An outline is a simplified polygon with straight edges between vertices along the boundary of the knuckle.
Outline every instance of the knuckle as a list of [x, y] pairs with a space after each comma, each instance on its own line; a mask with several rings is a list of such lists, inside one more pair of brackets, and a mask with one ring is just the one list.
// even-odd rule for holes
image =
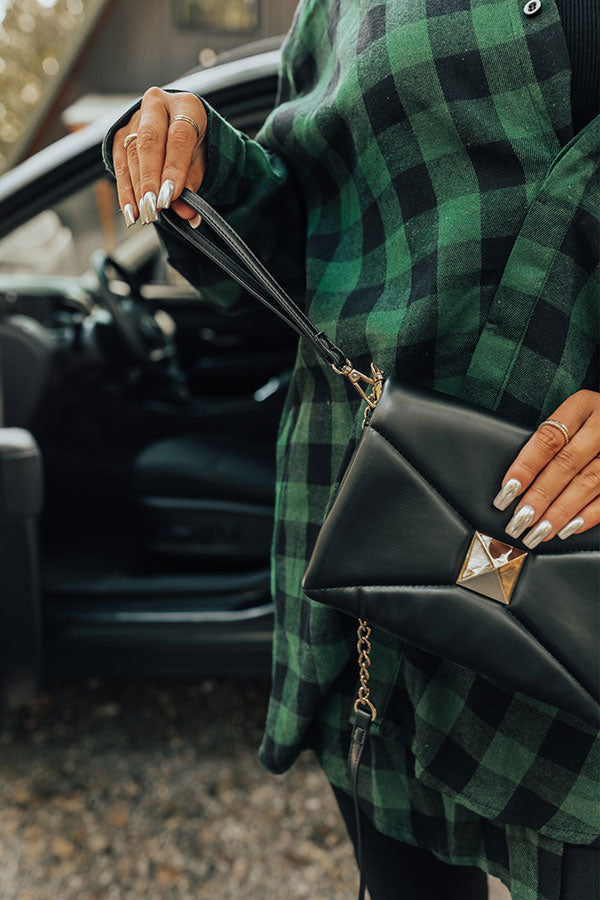
[[155, 86], [150, 86], [144, 93], [143, 97], [143, 101], [151, 100], [158, 100], [162, 99], [164, 93], [159, 87]]
[[583, 470], [580, 474], [579, 479], [585, 488], [591, 489], [595, 494], [600, 492], [600, 468], [596, 465], [592, 465]]
[[115, 175], [118, 180], [126, 178], [129, 174], [129, 169], [126, 161], [120, 161], [115, 164]]
[[555, 453], [561, 449], [565, 442], [563, 436], [556, 428], [547, 426], [536, 431], [537, 439], [544, 450]]
[[172, 126], [169, 132], [169, 148], [176, 153], [184, 154], [189, 157], [191, 151], [195, 145], [196, 141], [196, 137], [195, 133], [189, 126], [186, 128], [177, 127], [181, 123], [175, 123], [175, 126]]
[[546, 509], [554, 497], [554, 493], [542, 485], [531, 488], [524, 502], [532, 506], [535, 510]]
[[561, 452], [557, 454], [553, 461], [553, 465], [559, 470], [567, 475], [573, 476], [579, 471], [580, 465], [576, 460], [575, 454], [568, 445]]
[[146, 152], [149, 150], [155, 149], [160, 139], [160, 132], [156, 127], [148, 123], [141, 127], [136, 140], [138, 152]]
[[531, 482], [538, 472], [540, 467], [533, 459], [529, 460], [526, 455], [518, 460], [518, 465], [516, 465], [512, 474], [520, 480], [522, 484], [526, 485]]
[[183, 100], [192, 107], [196, 110], [200, 110], [205, 111], [204, 106], [202, 102], [199, 97], [195, 94], [190, 92], [184, 92], [178, 96], [172, 95], [177, 99]]

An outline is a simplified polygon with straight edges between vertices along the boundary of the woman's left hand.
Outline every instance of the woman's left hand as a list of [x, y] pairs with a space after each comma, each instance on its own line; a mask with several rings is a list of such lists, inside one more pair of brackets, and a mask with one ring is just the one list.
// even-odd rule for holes
[[522, 449], [507, 471], [502, 481], [502, 488], [492, 503], [500, 510], [507, 509], [516, 497], [521, 498], [505, 531], [510, 537], [518, 538], [532, 525], [522, 542], [531, 549], [557, 535], [564, 539], [575, 533], [582, 533], [600, 522], [600, 393], [582, 389], [564, 401], [548, 419], [565, 426], [566, 434], [560, 426], [542, 423]]

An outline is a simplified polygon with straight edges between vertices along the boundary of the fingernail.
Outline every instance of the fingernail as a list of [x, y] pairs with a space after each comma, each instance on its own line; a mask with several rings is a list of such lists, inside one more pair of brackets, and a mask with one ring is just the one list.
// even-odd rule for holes
[[145, 216], [143, 224], [146, 224], [158, 221], [158, 217], [156, 207], [157, 198], [155, 193], [151, 191], [147, 191], [144, 195], [141, 201], [141, 204], [144, 209]]
[[135, 224], [135, 220], [134, 209], [132, 204], [126, 204], [123, 210], [123, 214], [126, 225], [128, 228]]
[[193, 218], [189, 220], [189, 223], [192, 228], [197, 229], [201, 223], [202, 219], [200, 215], [196, 214]]
[[552, 524], [547, 520], [543, 520], [523, 539], [523, 543], [530, 549], [534, 548], [545, 538], [549, 535], [552, 530]]
[[169, 208], [173, 197], [175, 186], [174, 182], [167, 178], [163, 183], [160, 189], [157, 200], [157, 210]]
[[567, 538], [578, 531], [584, 523], [584, 517], [578, 516], [565, 525], [558, 533], [558, 537], [563, 540], [567, 539]]
[[142, 196], [138, 204], [140, 216], [140, 222], [142, 225], [147, 224], [148, 220], [146, 207], [145, 196]]
[[521, 489], [521, 484], [519, 480], [511, 477], [501, 489], [493, 501], [493, 506], [500, 510], [505, 510], [510, 505]]
[[535, 515], [534, 509], [530, 505], [525, 505], [518, 510], [509, 522], [505, 530], [508, 535], [514, 538], [518, 538], [531, 523]]

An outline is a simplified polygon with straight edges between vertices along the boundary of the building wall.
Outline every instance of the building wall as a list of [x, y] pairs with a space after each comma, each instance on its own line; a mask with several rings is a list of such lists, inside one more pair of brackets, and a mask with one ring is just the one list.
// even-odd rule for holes
[[61, 117], [62, 110], [84, 95], [91, 93], [141, 94], [148, 86], [165, 84], [198, 65], [201, 51], [208, 50], [218, 54], [227, 50], [268, 37], [285, 34], [289, 28], [298, 0], [260, 0], [259, 27], [253, 32], [223, 34], [176, 28], [171, 0], [109, 0], [88, 44], [53, 104], [28, 151], [33, 152], [64, 135], [67, 131]]
[[114, 0], [106, 16], [101, 30], [92, 45], [78, 76], [82, 93], [89, 91], [139, 93], [152, 84], [164, 84], [199, 64], [199, 52], [207, 48], [217, 53], [262, 38], [284, 33], [288, 30], [298, 0], [261, 0], [259, 15], [259, 27], [253, 32], [233, 34], [212, 33], [176, 28], [171, 0]]

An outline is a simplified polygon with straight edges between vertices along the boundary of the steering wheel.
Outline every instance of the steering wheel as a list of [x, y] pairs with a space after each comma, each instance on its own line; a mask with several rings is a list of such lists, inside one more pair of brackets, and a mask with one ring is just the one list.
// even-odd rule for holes
[[[125, 353], [138, 364], [146, 365], [158, 363], [176, 358], [176, 347], [173, 335], [166, 332], [159, 324], [147, 307], [140, 293], [139, 287], [129, 272], [113, 258], [99, 249], [92, 254], [91, 263], [97, 276], [103, 304], [112, 316], [114, 327]], [[115, 293], [110, 286], [110, 274], [115, 275], [128, 286], [128, 293], [125, 297]]]

